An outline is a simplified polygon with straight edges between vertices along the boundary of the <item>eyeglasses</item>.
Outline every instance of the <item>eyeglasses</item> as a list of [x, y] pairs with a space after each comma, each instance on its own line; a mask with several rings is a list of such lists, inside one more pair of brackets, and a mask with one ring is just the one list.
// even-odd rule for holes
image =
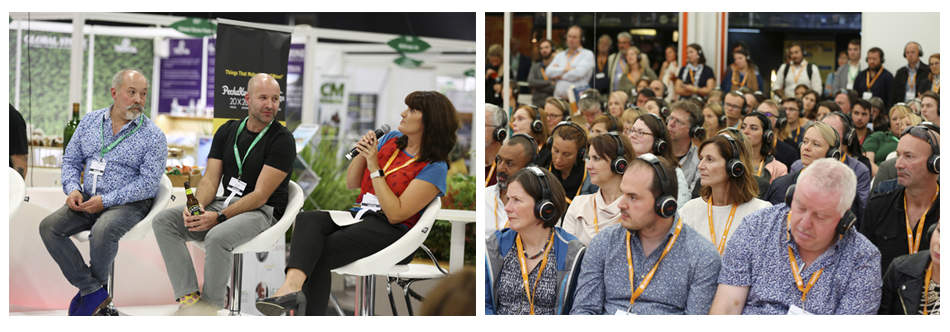
[[677, 127], [686, 125], [688, 124], [676, 118], [671, 116], [667, 121], [667, 124], [672, 125]]
[[724, 105], [728, 108], [733, 109], [737, 109], [741, 108], [741, 106], [728, 103], [724, 103]]
[[562, 115], [554, 114], [545, 114], [547, 119], [551, 120], [554, 119], [558, 119], [562, 117]]
[[631, 135], [635, 138], [640, 138], [646, 135], [654, 136], [654, 134], [649, 132], [644, 131], [640, 129], [634, 129], [632, 128], [627, 130], [623, 132], [627, 135]]
[[908, 134], [921, 139], [925, 141], [929, 144], [934, 145], [934, 140], [929, 133], [931, 129], [924, 126], [919, 125], [915, 126], [909, 126], [904, 129], [901, 135], [901, 137]]

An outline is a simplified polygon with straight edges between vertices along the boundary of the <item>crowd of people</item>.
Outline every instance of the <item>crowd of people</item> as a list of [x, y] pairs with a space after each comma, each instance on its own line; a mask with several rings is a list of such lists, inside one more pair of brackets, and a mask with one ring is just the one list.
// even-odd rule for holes
[[793, 43], [787, 48], [788, 61], [776, 70], [778, 78], [771, 85], [772, 98], [745, 44], [733, 48], [734, 61], [718, 84], [699, 45], [687, 45], [686, 64], [676, 65], [675, 46], [670, 46], [658, 77], [623, 32], [617, 36], [619, 52], [601, 57], [611, 37], [599, 38], [597, 55], [579, 46], [580, 27], [568, 28], [568, 50], [557, 52], [549, 40], [539, 41], [542, 60], [532, 65], [529, 81], [535, 105], [514, 105], [508, 110], [486, 102], [486, 199], [478, 207], [486, 214], [485, 314], [939, 314], [939, 54], [933, 54], [925, 65], [919, 43], [908, 42], [904, 51], [908, 63], [893, 76], [882, 67], [883, 49], [869, 48], [866, 68], [860, 61], [860, 40], [852, 40], [839, 62], [840, 68], [822, 82], [817, 66], [804, 59], [803, 46]]

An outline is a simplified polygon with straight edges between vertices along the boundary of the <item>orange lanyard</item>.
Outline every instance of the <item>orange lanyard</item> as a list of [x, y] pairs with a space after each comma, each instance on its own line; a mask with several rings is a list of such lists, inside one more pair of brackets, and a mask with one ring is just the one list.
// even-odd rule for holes
[[386, 171], [389, 168], [396, 157], [401, 150], [397, 151], [395, 151], [386, 164], [383, 168], [384, 172], [384, 177], [388, 176], [394, 172], [407, 166], [415, 161], [415, 158], [411, 159], [407, 162], [406, 163], [391, 170]]
[[490, 182], [491, 177], [493, 176], [497, 161], [495, 160], [493, 160], [493, 162], [489, 171], [486, 176], [485, 182], [487, 183]]
[[934, 79], [932, 87], [932, 91], [939, 94], [940, 87], [940, 83], [939, 79]]
[[[803, 62], [802, 66], [801, 67], [798, 71], [794, 79], [794, 83], [796, 83], [797, 85], [798, 79], [799, 79], [802, 72], [805, 71], [805, 67], [807, 64]], [[793, 65], [792, 64], [792, 68], [791, 68], [794, 74], [795, 69]]]
[[757, 176], [761, 176], [764, 164], [764, 156], [763, 159], [760, 163], [757, 170]]
[[[626, 75], [627, 79], [636, 85], [637, 81], [635, 81], [632, 75], [633, 73], [632, 69], [631, 71], [630, 70]], [[642, 76], [642, 72], [637, 72], [641, 75], [639, 76]]]
[[691, 80], [690, 84], [697, 85], [694, 73], [694, 71], [690, 69], [687, 69], [690, 76]]
[[727, 236], [736, 211], [739, 204], [733, 204], [722, 235], [718, 246], [715, 240], [716, 237], [715, 232], [713, 218], [712, 200], [711, 196], [709, 202], [707, 202], [708, 210], [708, 216], [709, 226], [711, 237], [712, 242], [714, 246], [717, 246], [718, 253], [722, 255], [726, 241]]
[[602, 60], [599, 56], [597, 60], [598, 72], [602, 72], [603, 71], [603, 67], [607, 60], [605, 56]]
[[626, 236], [628, 269], [629, 281], [631, 292], [630, 304], [633, 305], [635, 300], [641, 295], [650, 282], [656, 271], [660, 263], [673, 246], [677, 239], [683, 226], [682, 219], [681, 217], [677, 223], [676, 228], [672, 237], [655, 265], [649, 273], [644, 278], [636, 289], [634, 287], [634, 271], [632, 261], [631, 234], [628, 230]]
[[[499, 198], [497, 197], [495, 198], [494, 207], [495, 229], [498, 230], [501, 228], [498, 228], [497, 210]], [[504, 226], [504, 228], [508, 228], [509, 222], [507, 219], [506, 222]]]
[[904, 197], [905, 223], [907, 232], [909, 253], [914, 254], [919, 251], [919, 247], [922, 237], [922, 231], [926, 220], [926, 216], [930, 208], [939, 195], [939, 184], [937, 184], [937, 190], [930, 204], [921, 217], [917, 227], [918, 229], [915, 237], [911, 226], [909, 217], [907, 213], [906, 192]]
[[575, 55], [570, 55], [570, 50], [566, 50], [565, 52], [566, 58], [566, 65], [564, 71], [566, 72], [572, 69], [571, 64], [576, 58], [580, 53], [580, 49], [579, 49], [573, 54]]
[[544, 80], [548, 80], [550, 79], [546, 76], [545, 69], [546, 68], [540, 68], [541, 74]]
[[596, 204], [596, 195], [598, 195], [601, 193], [595, 193], [595, 197], [592, 197], [592, 201], [594, 210], [594, 220], [595, 234], [599, 234], [598, 219], [598, 212]]
[[[529, 280], [526, 261], [525, 260], [522, 241], [519, 233], [516, 239], [519, 261], [524, 285], [527, 298], [530, 308], [530, 315], [534, 315], [534, 301], [532, 298], [532, 293], [533, 293], [529, 287]], [[546, 265], [549, 251], [552, 247], [554, 234], [552, 230], [546, 247], [544, 251], [543, 258], [540, 264], [538, 275], [535, 280], [534, 289], [536, 291], [537, 284], [540, 279]]]
[[804, 302], [807, 294], [810, 290], [815, 284], [822, 273], [823, 272], [823, 268], [812, 274], [812, 275], [807, 285], [803, 285], [803, 280], [800, 275], [797, 263], [794, 257], [792, 247], [788, 246], [788, 250], [789, 258], [793, 274], [795, 278], [797, 287], [802, 293], [802, 301]]
[[[580, 194], [581, 190], [583, 187], [583, 185], [586, 180], [587, 173], [586, 170], [586, 160], [585, 162], [585, 167], [584, 165], [585, 170], [583, 174], [581, 183], [580, 183], [576, 193], [575, 192], [575, 197]], [[569, 204], [573, 203], [571, 199], [565, 196], [565, 201]], [[551, 171], [552, 169], [553, 161], [551, 165], [550, 164], [548, 170]]]
[[924, 299], [925, 299], [923, 307], [923, 315], [929, 315], [927, 309], [927, 303], [929, 300], [929, 286], [932, 274], [933, 262], [931, 261], [929, 265], [925, 275], [924, 290], [923, 289], [924, 295]]
[[732, 77], [732, 83], [734, 86], [737, 85], [740, 87], [744, 87], [750, 75], [748, 74], [745, 75], [740, 83], [738, 79], [739, 74], [734, 69]]
[[866, 76], [867, 89], [869, 90], [880, 76], [884, 68], [883, 69], [883, 65], [878, 71], [875, 76], [873, 80], [871, 79], [870, 74], [870, 70], [869, 68], [868, 73]]
[[915, 70], [914, 75], [910, 80], [909, 85], [910, 89], [913, 89], [915, 84], [916, 78], [918, 71]]

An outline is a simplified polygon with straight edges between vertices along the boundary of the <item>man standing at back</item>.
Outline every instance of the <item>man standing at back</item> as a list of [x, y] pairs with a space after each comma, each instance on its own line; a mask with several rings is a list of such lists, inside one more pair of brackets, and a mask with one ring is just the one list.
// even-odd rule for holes
[[532, 91], [532, 104], [542, 108], [545, 104], [545, 99], [554, 95], [555, 81], [548, 76], [545, 71], [552, 61], [554, 56], [554, 51], [552, 42], [548, 39], [544, 39], [539, 42], [539, 50], [540, 60], [532, 65], [528, 77], [528, 84]]
[[625, 57], [625, 51], [630, 45], [632, 37], [630, 33], [624, 31], [617, 34], [617, 42], [618, 52], [611, 54], [608, 58], [608, 72], [610, 79], [610, 92], [617, 90], [621, 78], [624, 74], [627, 65]]
[[856, 77], [861, 70], [860, 55], [861, 47], [861, 43], [860, 39], [851, 39], [847, 47], [848, 62], [839, 68], [835, 75], [832, 92], [841, 90], [842, 89], [853, 90]]
[[867, 57], [868, 69], [860, 72], [855, 80], [855, 90], [861, 99], [869, 100], [873, 97], [878, 97], [882, 99], [888, 111], [897, 101], [890, 96], [889, 92], [893, 87], [894, 82], [894, 77], [888, 70], [883, 67], [884, 59], [884, 53], [879, 47], [873, 47], [867, 53]]
[[929, 66], [920, 61], [923, 53], [919, 44], [913, 41], [906, 44], [904, 50], [904, 56], [907, 60], [907, 65], [898, 69], [894, 77], [894, 84], [890, 91], [891, 100], [895, 103], [900, 102], [907, 102], [917, 97], [916, 91], [919, 84], [927, 80], [928, 75], [930, 72]]
[[[555, 55], [554, 59], [551, 64], [547, 69], [547, 76], [552, 79], [556, 80], [555, 91], [555, 96], [569, 101], [568, 93], [575, 93], [574, 100], [578, 100], [580, 93], [588, 88], [588, 84], [592, 76], [595, 60], [593, 52], [582, 47], [581, 42], [582, 31], [580, 27], [575, 25], [570, 27], [567, 31], [566, 38], [568, 49]], [[574, 87], [574, 91], [569, 91], [572, 84]]]
[[777, 77], [772, 86], [772, 90], [781, 98], [788, 96], [795, 96], [794, 92], [796, 87], [801, 84], [805, 84], [815, 91], [823, 91], [820, 72], [817, 65], [811, 64], [804, 58], [804, 49], [802, 45], [796, 42], [791, 44], [788, 49], [788, 54], [791, 62], [783, 64], [776, 72]]
[[[231, 250], [253, 238], [274, 224], [283, 215], [288, 199], [288, 183], [295, 158], [294, 139], [289, 130], [274, 119], [280, 107], [280, 86], [274, 78], [267, 74], [257, 74], [249, 80], [245, 100], [248, 106], [248, 116], [243, 120], [231, 120], [222, 125], [215, 133], [208, 159], [208, 166], [195, 193], [202, 214], [192, 216], [187, 206], [180, 205], [160, 212], [154, 220], [153, 228], [176, 298], [180, 305], [177, 315], [215, 315], [216, 311], [224, 307], [226, 286], [232, 262]], [[204, 283], [200, 293], [193, 263], [185, 242], [205, 241]], [[224, 185], [224, 196], [214, 196], [220, 182]]]

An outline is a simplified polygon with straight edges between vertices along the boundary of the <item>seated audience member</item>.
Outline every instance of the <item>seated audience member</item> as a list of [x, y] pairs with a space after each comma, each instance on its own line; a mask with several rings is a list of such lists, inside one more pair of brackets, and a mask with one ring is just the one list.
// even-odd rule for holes
[[666, 96], [670, 93], [667, 88], [660, 79], [655, 79], [650, 82], [649, 87], [654, 93], [658, 98], [662, 98], [665, 100], [667, 100]]
[[883, 100], [878, 97], [872, 97], [869, 101], [871, 104], [871, 115], [873, 124], [871, 128], [875, 131], [887, 130], [889, 127], [889, 115], [886, 108], [884, 107]]
[[628, 95], [620, 91], [615, 91], [609, 94], [608, 103], [608, 112], [615, 117], [620, 117], [628, 102]]
[[893, 260], [884, 274], [880, 307], [878, 311], [878, 315], [940, 315], [940, 224], [938, 223], [929, 228], [930, 250], [922, 250], [915, 254], [899, 256]]
[[855, 138], [858, 142], [858, 145], [863, 145], [867, 138], [872, 134], [873, 130], [871, 130], [869, 124], [871, 120], [870, 112], [871, 106], [869, 101], [862, 99], [858, 99], [853, 106], [850, 116], [855, 124]]
[[716, 85], [716, 80], [712, 70], [706, 66], [706, 58], [701, 47], [697, 44], [689, 44], [687, 48], [687, 61], [678, 73], [675, 83], [675, 91], [681, 100], [697, 95], [702, 97], [712, 91]]
[[754, 91], [761, 91], [764, 86], [762, 78], [753, 69], [754, 65], [749, 57], [749, 52], [745, 49], [738, 49], [733, 52], [734, 63], [730, 65], [726, 71], [720, 86], [724, 92], [735, 91], [743, 87], [747, 87]]
[[[720, 135], [727, 135], [732, 137], [737, 142], [741, 149], [748, 151], [750, 156], [752, 155], [752, 151], [754, 151], [748, 137], [736, 128], [726, 128], [717, 133]], [[762, 176], [758, 176], [753, 174], [753, 175], [758, 186], [758, 198], [765, 200], [765, 194], [769, 191], [770, 185], [769, 178]], [[693, 199], [701, 197], [700, 192], [701, 185], [697, 184], [694, 188], [691, 197]]]
[[793, 97], [787, 97], [782, 100], [782, 107], [784, 108], [787, 118], [787, 124], [785, 129], [788, 133], [788, 138], [785, 142], [797, 150], [800, 143], [801, 143], [804, 133], [803, 129], [809, 125], [812, 122], [806, 118], [802, 99]]
[[609, 132], [620, 133], [622, 126], [619, 119], [608, 113], [597, 116], [594, 120], [591, 125], [589, 139], [600, 135]]
[[866, 213], [860, 224], [860, 231], [881, 251], [881, 268], [886, 268], [896, 256], [915, 253], [929, 248], [929, 240], [923, 230], [938, 222], [940, 214], [938, 173], [939, 161], [939, 135], [924, 125], [907, 128], [901, 137], [897, 149], [897, 156], [898, 183], [903, 187], [872, 198]]
[[764, 177], [771, 183], [779, 177], [788, 173], [788, 169], [785, 164], [773, 157], [773, 151], [774, 147], [772, 143], [776, 138], [771, 127], [771, 123], [766, 115], [761, 112], [757, 111], [744, 116], [741, 128], [743, 133], [748, 137], [752, 147], [750, 157], [750, 164], [746, 164], [749, 171], [754, 175]]
[[623, 126], [623, 133], [627, 132], [632, 126], [638, 117], [642, 112], [639, 108], [628, 108], [625, 109], [621, 118]]
[[588, 150], [588, 159], [586, 166], [592, 184], [597, 185], [600, 189], [593, 194], [576, 196], [570, 205], [562, 223], [563, 229], [569, 233], [574, 235], [585, 245], [589, 244], [592, 238], [602, 230], [620, 221], [620, 211], [617, 206], [621, 196], [620, 185], [628, 160], [634, 160], [634, 151], [628, 140], [613, 133], [608, 133], [593, 138], [589, 141]]
[[[820, 122], [815, 122], [805, 129], [806, 133], [801, 148], [801, 163], [806, 167], [818, 159], [827, 158], [833, 158], [839, 161], [841, 153], [838, 144], [838, 135], [835, 129], [826, 123]], [[778, 178], [773, 181], [764, 199], [770, 202], [773, 206], [781, 203], [784, 201], [787, 188], [791, 185], [796, 183], [801, 170], [799, 169]]]
[[[697, 231], [708, 240], [711, 240], [720, 255], [731, 237], [730, 229], [737, 229], [744, 217], [758, 210], [772, 205], [757, 198], [758, 188], [754, 175], [744, 166], [751, 164], [750, 154], [731, 136], [724, 134], [711, 137], [700, 146], [700, 159], [699, 168], [701, 189], [699, 198], [692, 199], [680, 209], [685, 223]], [[705, 231], [708, 227], [709, 237]]]
[[629, 46], [624, 52], [625, 59], [627, 64], [624, 68], [624, 74], [621, 78], [616, 91], [622, 91], [628, 94], [631, 100], [635, 97], [634, 91], [639, 92], [641, 89], [637, 86], [640, 81], [644, 79], [650, 81], [658, 78], [652, 69], [644, 65], [640, 59], [640, 50], [635, 46]]
[[[703, 122], [702, 115], [701, 111], [706, 103], [696, 98], [692, 98], [685, 101], [693, 104], [697, 110], [700, 110], [699, 114], [700, 122], [699, 126], [702, 126], [702, 120]], [[702, 138], [696, 137], [691, 138], [691, 141], [694, 146], [700, 146], [707, 136], [703, 136]], [[707, 134], [712, 135], [708, 133], [708, 131]], [[669, 121], [669, 119], [666, 120]], [[705, 130], [705, 128], [702, 129]]]
[[427, 294], [421, 309], [420, 316], [475, 316], [477, 311], [476, 306], [476, 291], [477, 275], [474, 267], [466, 267], [460, 271], [452, 273], [442, 280]]
[[543, 111], [545, 116], [547, 126], [546, 127], [546, 134], [550, 137], [550, 132], [560, 121], [569, 121], [571, 118], [570, 112], [571, 106], [566, 100], [555, 97], [549, 97], [544, 100], [544, 107]]
[[651, 93], [652, 93], [652, 88], [651, 90], [649, 86], [651, 80], [647, 78], [641, 78], [639, 82], [638, 81], [636, 87], [637, 91], [641, 91], [645, 89], [650, 89]]
[[529, 135], [539, 144], [538, 149], [538, 155], [534, 162], [540, 164], [545, 164], [550, 162], [551, 158], [550, 149], [545, 145], [550, 135], [547, 134], [548, 130], [546, 120], [540, 109], [532, 105], [525, 105], [518, 108], [512, 115], [510, 123], [511, 130], [509, 135], [522, 134]]
[[621, 211], [621, 223], [605, 229], [592, 240], [583, 261], [571, 311], [571, 315], [656, 314], [707, 314], [714, 295], [721, 260], [712, 244], [698, 232], [684, 223], [674, 201], [677, 186], [672, 163], [663, 157], [658, 158], [652, 154], [644, 154], [631, 161], [621, 183], [622, 194], [618, 207]]
[[888, 95], [894, 86], [894, 76], [883, 66], [884, 54], [880, 48], [874, 47], [868, 50], [866, 59], [868, 64], [868, 69], [861, 71], [855, 79], [854, 89], [862, 99], [868, 99], [867, 95], [869, 95], [882, 98], [886, 107], [890, 108], [899, 101]]
[[753, 91], [747, 88], [743, 88], [739, 90], [743, 92], [746, 99], [749, 110], [753, 110], [757, 109], [760, 104], [767, 99], [761, 92], [757, 91]]
[[668, 120], [670, 113], [670, 109], [664, 100], [660, 98], [648, 98], [644, 103], [643, 107], [640, 108], [648, 112], [658, 115], [662, 118], [660, 119]]
[[814, 166], [803, 171], [799, 185], [790, 188], [785, 203], [758, 211], [745, 218], [730, 242], [723, 257], [718, 289], [710, 314], [815, 314], [820, 315], [873, 314], [877, 312], [881, 295], [880, 252], [853, 228], [855, 217], [848, 209], [855, 195], [856, 181], [853, 171], [836, 160], [822, 159], [814, 162]]
[[[669, 145], [671, 140], [665, 122], [658, 116], [652, 113], [646, 113], [640, 116], [631, 128], [627, 133], [627, 137], [631, 142], [635, 155], [638, 156], [649, 153], [671, 160], [676, 160]], [[685, 182], [685, 175], [681, 168], [676, 165], [675, 170], [678, 186], [676, 199], [678, 206], [682, 206], [692, 198], [687, 190], [688, 186]]]
[[583, 92], [578, 99], [577, 104], [578, 111], [583, 115], [584, 123], [578, 123], [579, 125], [583, 125], [586, 132], [590, 127], [595, 117], [606, 112], [606, 106], [603, 102], [600, 93], [593, 89], [588, 89]]
[[496, 156], [508, 136], [507, 123], [507, 116], [501, 108], [492, 104], [485, 104], [485, 171], [486, 177], [485, 186], [487, 187], [495, 184], [497, 180], [495, 173], [497, 167]]
[[940, 112], [939, 108], [940, 104], [939, 99], [939, 95], [929, 91], [925, 92], [921, 98], [921, 114], [925, 120], [933, 123], [939, 126], [940, 124]]
[[653, 91], [648, 88], [643, 88], [645, 89], [640, 89], [636, 96], [636, 101], [635, 106], [642, 108], [645, 108], [648, 101], [654, 99], [661, 99], [657, 98]]
[[926, 78], [922, 81], [920, 81], [916, 89], [917, 95], [922, 96], [926, 92], [932, 92], [939, 95], [940, 81], [939, 82], [940, 66], [940, 53], [934, 53], [929, 58], [929, 71]]
[[738, 91], [735, 91], [725, 94], [723, 108], [726, 120], [724, 126], [738, 129], [741, 124], [741, 119], [749, 110], [747, 101], [743, 93]]
[[[877, 174], [873, 177], [871, 190], [872, 192], [872, 197], [878, 194], [888, 192], [901, 186], [897, 182], [896, 155], [896, 151], [890, 154], [892, 157], [882, 162], [878, 170]], [[928, 127], [932, 131], [938, 134], [940, 133], [940, 128], [931, 122], [921, 122], [919, 125]], [[903, 133], [903, 126], [901, 131]]]
[[841, 89], [836, 92], [833, 99], [843, 113], [848, 114], [850, 113], [853, 106], [858, 99], [857, 93], [853, 90]]
[[667, 128], [670, 133], [671, 139], [670, 149], [678, 164], [683, 171], [687, 185], [687, 192], [692, 192], [694, 185], [699, 178], [698, 166], [699, 162], [698, 151], [697, 146], [693, 144], [693, 139], [705, 139], [707, 135], [705, 129], [702, 125], [704, 119], [701, 113], [701, 107], [687, 101], [679, 101], [671, 104], [672, 111], [667, 120]]
[[901, 119], [912, 113], [910, 109], [905, 106], [894, 106], [889, 113], [890, 122], [889, 130], [880, 129], [870, 135], [863, 144], [864, 154], [868, 159], [872, 161], [872, 173], [876, 174], [881, 163], [886, 160], [887, 155], [895, 150], [902, 130]]
[[565, 192], [558, 182], [551, 179], [554, 175], [546, 170], [531, 166], [523, 169], [513, 175], [510, 182], [505, 209], [510, 221], [510, 228], [497, 231], [486, 239], [485, 274], [485, 315], [543, 315], [566, 314], [568, 309], [565, 305], [567, 290], [563, 279], [570, 278], [579, 267], [580, 262], [576, 260], [584, 249], [584, 245], [573, 236], [555, 225], [567, 208], [567, 203], [557, 197], [563, 197]]
[[840, 112], [840, 107], [832, 101], [823, 101], [818, 103], [816, 114], [816, 118], [819, 120], [823, 118], [826, 115], [833, 112]]
[[704, 121], [703, 125], [706, 131], [707, 135], [710, 135], [718, 132], [726, 127], [726, 117], [723, 111], [723, 107], [717, 103], [708, 103], [704, 107], [702, 113], [703, 113]]
[[707, 95], [706, 104], [714, 103], [721, 104], [724, 93], [721, 89], [715, 89], [708, 94]]
[[495, 175], [497, 183], [486, 188], [486, 199], [483, 207], [486, 217], [486, 237], [501, 229], [508, 227], [508, 219], [504, 209], [508, 202], [507, 195], [508, 181], [510, 176], [530, 164], [534, 159], [537, 153], [536, 144], [530, 136], [523, 134], [517, 134], [509, 138], [498, 152], [495, 159], [497, 166]]
[[550, 164], [539, 164], [538, 167], [544, 167], [555, 175], [552, 181], [557, 180], [566, 193], [565, 200], [569, 205], [576, 195], [589, 194], [597, 191], [597, 187], [591, 185], [590, 180], [584, 166], [584, 154], [588, 138], [580, 126], [572, 122], [561, 122], [555, 129], [548, 141], [546, 150], [550, 151], [551, 159]]
[[799, 154], [798, 147], [788, 145], [784, 140], [788, 138], [788, 134], [785, 130], [787, 119], [785, 112], [781, 105], [773, 100], [766, 100], [759, 105], [759, 107], [755, 110], [764, 115], [770, 124], [769, 128], [772, 132], [774, 136], [771, 140], [773, 150], [772, 152], [775, 158], [785, 165], [790, 165], [799, 159]]
[[805, 118], [811, 121], [815, 121], [818, 119], [817, 114], [817, 105], [820, 99], [819, 94], [815, 91], [809, 90], [801, 96], [803, 111], [804, 109]]

